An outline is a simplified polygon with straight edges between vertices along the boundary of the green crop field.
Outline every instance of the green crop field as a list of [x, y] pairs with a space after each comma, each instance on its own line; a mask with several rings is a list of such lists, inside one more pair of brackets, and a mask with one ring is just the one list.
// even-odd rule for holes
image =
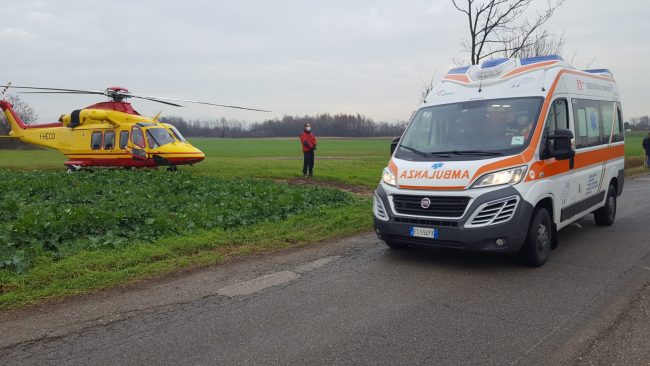
[[[316, 241], [371, 229], [371, 202], [369, 196], [359, 196], [320, 186], [290, 185], [262, 180], [286, 181], [302, 176], [302, 151], [297, 139], [192, 139], [193, 143], [206, 153], [206, 160], [194, 166], [182, 167], [180, 174], [148, 170], [103, 170], [64, 174], [64, 157], [55, 150], [0, 150], [0, 263], [0, 309], [10, 309], [166, 273], [187, 267], [213, 264], [232, 256], [304, 245]], [[315, 172], [320, 185], [328, 181], [371, 188], [378, 183], [381, 171], [388, 161], [389, 139], [324, 139], [320, 139]]]
[[632, 132], [627, 132], [625, 137], [626, 141], [626, 149], [625, 147], [626, 156], [642, 156], [644, 153], [642, 146], [642, 142], [643, 138], [648, 136], [648, 132], [638, 131]]

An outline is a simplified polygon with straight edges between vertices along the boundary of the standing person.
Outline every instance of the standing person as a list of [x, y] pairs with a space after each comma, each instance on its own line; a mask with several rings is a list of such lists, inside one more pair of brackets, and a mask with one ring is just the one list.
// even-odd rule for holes
[[300, 138], [301, 143], [304, 157], [303, 170], [303, 177], [313, 177], [314, 157], [314, 151], [316, 148], [317, 142], [315, 137], [311, 131], [311, 126], [308, 122], [304, 126], [304, 131], [301, 133]]
[[646, 164], [647, 167], [650, 168], [650, 132], [648, 132], [648, 136], [645, 137], [642, 143], [643, 149], [645, 150]]

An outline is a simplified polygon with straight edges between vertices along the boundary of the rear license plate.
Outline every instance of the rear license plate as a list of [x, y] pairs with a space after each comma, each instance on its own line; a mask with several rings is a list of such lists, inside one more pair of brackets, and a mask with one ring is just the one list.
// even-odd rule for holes
[[410, 230], [410, 236], [415, 237], [429, 238], [434, 239], [438, 239], [438, 230], [434, 228], [429, 228], [411, 227]]

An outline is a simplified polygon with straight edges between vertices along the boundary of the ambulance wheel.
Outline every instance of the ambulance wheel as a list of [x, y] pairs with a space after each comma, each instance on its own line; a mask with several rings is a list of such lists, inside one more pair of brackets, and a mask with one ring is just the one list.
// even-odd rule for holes
[[615, 220], [616, 212], [617, 205], [616, 188], [614, 184], [610, 184], [607, 192], [607, 196], [606, 201], [604, 206], [594, 211], [594, 218], [597, 225], [602, 226], [609, 226], [613, 224]]
[[552, 225], [549, 213], [545, 208], [540, 207], [534, 211], [525, 242], [521, 250], [521, 258], [526, 265], [533, 267], [538, 267], [544, 265], [548, 258], [550, 252], [552, 241]]

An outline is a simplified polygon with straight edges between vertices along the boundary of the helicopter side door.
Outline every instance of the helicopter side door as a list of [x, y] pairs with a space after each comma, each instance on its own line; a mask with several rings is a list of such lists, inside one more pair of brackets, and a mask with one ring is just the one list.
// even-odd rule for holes
[[147, 160], [146, 144], [144, 132], [140, 127], [136, 127], [134, 126], [131, 131], [131, 140], [132, 144], [131, 149], [131, 153], [134, 158], [142, 160]]

